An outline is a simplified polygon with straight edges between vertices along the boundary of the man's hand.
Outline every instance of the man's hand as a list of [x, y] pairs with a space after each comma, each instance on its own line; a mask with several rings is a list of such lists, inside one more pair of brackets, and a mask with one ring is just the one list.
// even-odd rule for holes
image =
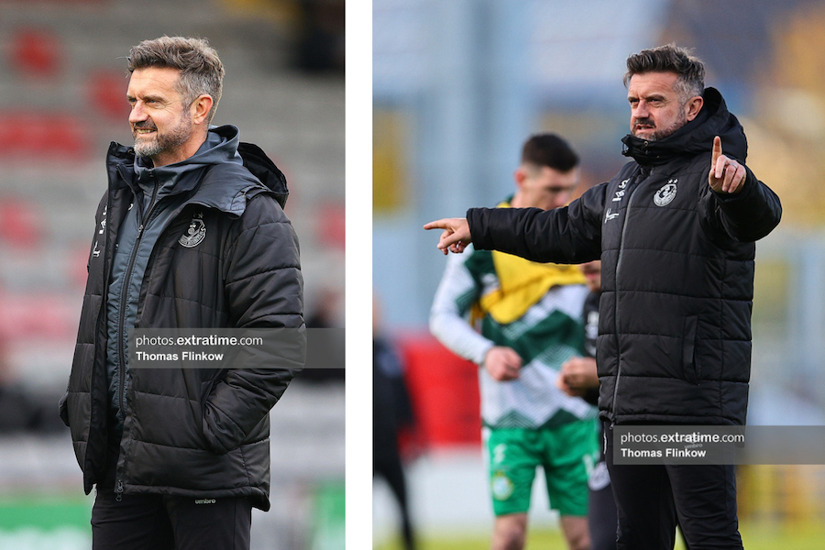
[[516, 351], [509, 347], [495, 346], [488, 350], [483, 361], [483, 365], [492, 378], [498, 381], [510, 381], [518, 378], [522, 362], [521, 358]]
[[424, 229], [428, 230], [433, 229], [444, 229], [437, 246], [447, 256], [448, 250], [454, 253], [461, 253], [465, 250], [466, 246], [472, 242], [471, 236], [468, 223], [465, 218], [447, 218], [431, 222], [424, 225]]
[[570, 396], [579, 397], [583, 397], [590, 388], [599, 388], [599, 380], [597, 372], [596, 362], [594, 358], [574, 357], [563, 364], [559, 375], [556, 381], [557, 387]]
[[741, 192], [744, 186], [746, 171], [744, 166], [722, 154], [721, 138], [716, 136], [713, 143], [712, 160], [709, 176], [709, 184], [714, 191], [722, 193], [735, 194]]

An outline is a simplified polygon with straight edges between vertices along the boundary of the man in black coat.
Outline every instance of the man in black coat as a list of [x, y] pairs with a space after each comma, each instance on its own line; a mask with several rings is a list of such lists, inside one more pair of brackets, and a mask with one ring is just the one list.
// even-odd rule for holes
[[251, 508], [269, 509], [269, 412], [300, 368], [284, 363], [265, 346], [240, 344], [231, 362], [185, 363], [185, 353], [205, 353], [204, 348], [175, 346], [155, 355], [165, 364], [143, 365], [132, 329], [200, 329], [208, 332], [199, 336], [243, 336], [251, 331], [278, 329], [303, 342], [303, 299], [297, 237], [282, 209], [286, 196], [286, 179], [258, 147], [240, 142], [237, 127], [209, 125], [221, 95], [224, 66], [205, 40], [165, 36], [133, 46], [128, 61], [130, 77], [126, 98], [132, 106], [129, 122], [135, 139], [134, 148], [112, 143], [107, 158], [109, 188], [98, 207], [77, 341], [67, 393], [60, 403], [61, 419], [69, 426], [86, 493], [97, 487], [91, 522], [94, 549], [249, 548]]
[[611, 181], [593, 187], [567, 207], [547, 212], [533, 209], [469, 209], [466, 218], [443, 219], [426, 225], [425, 229], [444, 228], [438, 247], [444, 252], [461, 252], [470, 241], [478, 249], [496, 249], [537, 261], [580, 263], [602, 259], [602, 286], [597, 347], [600, 416], [608, 423], [606, 454], [618, 510], [618, 548], [636, 550], [673, 548], [677, 519], [690, 548], [743, 548], [737, 522], [733, 466], [718, 465], [613, 465], [613, 425], [644, 424], [683, 425], [744, 425], [746, 416], [751, 353], [751, 321], [755, 244], [779, 223], [781, 208], [778, 197], [745, 166], [747, 144], [742, 127], [717, 90], [704, 86], [704, 65], [687, 51], [670, 44], [629, 56], [625, 80], [631, 112], [631, 134], [623, 138], [624, 154], [632, 158]]

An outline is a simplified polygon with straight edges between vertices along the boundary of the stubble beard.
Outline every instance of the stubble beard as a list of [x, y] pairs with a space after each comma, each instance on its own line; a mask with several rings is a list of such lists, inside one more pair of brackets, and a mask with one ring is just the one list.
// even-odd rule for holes
[[[687, 119], [683, 108], [679, 110], [679, 118], [669, 127], [661, 129], [654, 129], [654, 132], [645, 137], [645, 136], [640, 135], [634, 131], [631, 133], [635, 136], [648, 141], [658, 141], [670, 136], [687, 123]], [[634, 121], [634, 125], [639, 122], [646, 122], [650, 119], [643, 119]]]
[[[153, 123], [143, 125], [135, 124], [133, 131], [133, 135], [135, 139], [134, 151], [137, 157], [154, 157], [160, 154], [171, 151], [179, 147], [189, 140], [192, 134], [192, 122], [191, 117], [187, 111], [184, 111], [176, 126], [170, 129], [163, 134], [159, 133]], [[135, 130], [142, 127], [147, 128], [155, 127], [155, 135], [149, 140], [139, 138]]]

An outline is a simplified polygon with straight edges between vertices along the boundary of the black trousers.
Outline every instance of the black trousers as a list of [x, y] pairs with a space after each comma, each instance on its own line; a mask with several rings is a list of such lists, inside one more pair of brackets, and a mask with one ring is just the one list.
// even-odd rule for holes
[[744, 547], [738, 529], [735, 476], [733, 465], [614, 465], [613, 460], [613, 429], [607, 428], [606, 458], [618, 514], [618, 550], [672, 550], [675, 542], [675, 529], [678, 522], [689, 550], [740, 550]]
[[237, 497], [210, 499], [147, 494], [122, 494], [119, 501], [114, 491], [115, 473], [119, 451], [119, 437], [110, 436], [107, 468], [102, 480], [97, 485], [91, 520], [93, 541], [93, 550], [197, 550], [205, 548], [212, 550], [250, 550], [251, 502], [247, 497]]
[[617, 517], [616, 506], [611, 486], [609, 482], [605, 487], [595, 490], [591, 487], [589, 494], [588, 522], [591, 541], [591, 550], [616, 550], [617, 528]]
[[206, 548], [214, 550], [248, 550], [250, 546], [251, 502], [247, 497], [204, 499], [159, 495], [135, 495], [123, 494], [120, 501], [111, 489], [98, 488], [92, 512], [93, 550], [198, 550]]

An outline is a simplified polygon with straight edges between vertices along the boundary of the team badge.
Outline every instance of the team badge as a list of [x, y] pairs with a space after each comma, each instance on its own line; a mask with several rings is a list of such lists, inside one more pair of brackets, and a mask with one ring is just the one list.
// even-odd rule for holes
[[180, 238], [178, 242], [184, 247], [188, 248], [192, 248], [200, 244], [204, 240], [206, 232], [206, 228], [202, 218], [204, 214], [198, 213], [193, 218], [186, 232]]
[[654, 194], [654, 202], [657, 206], [662, 207], [667, 205], [673, 201], [677, 193], [677, 188], [676, 184], [678, 180], [676, 179], [671, 179]]
[[514, 488], [514, 484], [504, 472], [498, 471], [493, 474], [491, 482], [491, 488], [493, 497], [498, 500], [506, 500], [513, 494]]

